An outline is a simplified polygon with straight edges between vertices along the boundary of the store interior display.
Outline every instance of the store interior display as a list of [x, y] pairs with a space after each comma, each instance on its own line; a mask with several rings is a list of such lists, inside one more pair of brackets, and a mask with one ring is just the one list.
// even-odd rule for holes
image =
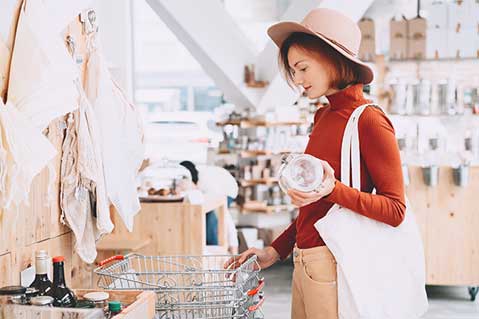
[[138, 191], [140, 198], [148, 200], [167, 201], [181, 201], [184, 197], [182, 190], [187, 188], [185, 184], [192, 183], [190, 172], [184, 167], [176, 163], [166, 160], [164, 160], [153, 164], [143, 169], [138, 177]]
[[[181, 15], [185, 8], [181, 2], [165, 2], [166, 11], [153, 7], [154, 1], [130, 1], [132, 6], [113, 6], [113, 1], [58, 1], [8, 0], [0, 5], [0, 27], [0, 270], [0, 317], [10, 318], [18, 311], [36, 317], [56, 310], [63, 317], [79, 317], [84, 310], [93, 318], [163, 318], [186, 318], [185, 303], [192, 307], [195, 318], [262, 318], [265, 282], [253, 256], [242, 268], [224, 268], [225, 258], [249, 248], [267, 248], [298, 216], [300, 209], [293, 205], [287, 191], [313, 192], [320, 187], [325, 174], [320, 159], [304, 154], [318, 109], [330, 105], [326, 97], [310, 100], [302, 87], [290, 92], [277, 65], [277, 53], [270, 42], [261, 50], [257, 32], [283, 15], [296, 19], [305, 7], [293, 1], [240, 2], [243, 9], [262, 16], [258, 22], [248, 15], [248, 32], [241, 36], [236, 53], [220, 49], [229, 39], [213, 34], [191, 34], [191, 25], [199, 22]], [[370, 15], [381, 1], [374, 1], [355, 18], [362, 35], [358, 57], [373, 69], [374, 81], [363, 88], [364, 97], [378, 103], [394, 127], [408, 203], [414, 209], [423, 239], [427, 267], [426, 284], [467, 286], [471, 301], [479, 294], [477, 216], [476, 200], [479, 166], [479, 0], [431, 0], [395, 4], [392, 10]], [[165, 151], [144, 136], [153, 120], [151, 134], [164, 139], [173, 149]], [[196, 166], [199, 178], [173, 158], [176, 149]], [[145, 31], [160, 19], [162, 35], [153, 37]], [[225, 23], [215, 10], [215, 24], [237, 26], [241, 20]], [[241, 48], [243, 37], [258, 48]], [[180, 47], [184, 56], [176, 56], [168, 47]], [[228, 7], [227, 0], [204, 6]], [[214, 245], [207, 241], [211, 231], [218, 237]], [[158, 129], [162, 125], [168, 129], [167, 139]], [[231, 40], [238, 36], [231, 30], [226, 30]], [[155, 156], [144, 155], [147, 146]], [[210, 306], [221, 299], [223, 307]], [[289, 259], [281, 266], [290, 267]]]

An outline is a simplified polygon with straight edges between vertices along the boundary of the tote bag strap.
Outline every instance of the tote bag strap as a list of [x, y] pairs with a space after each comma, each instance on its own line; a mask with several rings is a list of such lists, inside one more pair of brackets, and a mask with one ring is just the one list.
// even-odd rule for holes
[[354, 110], [347, 122], [342, 141], [341, 154], [341, 182], [346, 185], [354, 188], [360, 190], [361, 186], [360, 157], [359, 131], [358, 126], [360, 116], [368, 106], [380, 107], [375, 104], [366, 104], [358, 107]]

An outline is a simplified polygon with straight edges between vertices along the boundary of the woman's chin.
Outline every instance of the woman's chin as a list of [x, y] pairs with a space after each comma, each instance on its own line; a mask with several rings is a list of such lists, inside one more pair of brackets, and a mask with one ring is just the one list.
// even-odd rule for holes
[[311, 92], [307, 92], [307, 97], [310, 99], [315, 99], [319, 98], [322, 94], [318, 94], [317, 92], [309, 91]]

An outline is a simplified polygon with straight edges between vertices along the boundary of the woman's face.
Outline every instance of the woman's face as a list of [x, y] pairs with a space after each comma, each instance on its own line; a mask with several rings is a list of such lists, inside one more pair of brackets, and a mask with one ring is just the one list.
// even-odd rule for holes
[[314, 99], [324, 95], [329, 95], [339, 90], [330, 87], [331, 79], [331, 74], [330, 67], [327, 61], [326, 61], [317, 54], [313, 54], [308, 52], [302, 48], [297, 46], [293, 46], [289, 48], [288, 55], [288, 62], [291, 69], [295, 85], [303, 87], [309, 99]]

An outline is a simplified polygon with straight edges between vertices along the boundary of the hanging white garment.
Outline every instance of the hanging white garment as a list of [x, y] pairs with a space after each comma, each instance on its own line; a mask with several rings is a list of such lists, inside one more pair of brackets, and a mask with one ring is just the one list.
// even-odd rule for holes
[[[315, 227], [336, 259], [338, 275], [338, 301], [339, 319], [417, 319], [426, 312], [428, 305], [425, 289], [425, 265], [422, 241], [414, 216], [408, 202], [404, 221], [396, 228], [374, 220], [335, 204], [328, 212], [326, 216], [315, 223]], [[341, 162], [341, 182], [350, 186], [350, 168], [352, 179], [352, 186], [360, 191], [360, 154], [358, 124], [360, 115], [368, 105], [363, 105], [355, 110], [347, 123], [342, 141]]]
[[12, 203], [17, 205], [23, 202], [28, 204], [30, 187], [33, 179], [56, 155], [56, 151], [46, 137], [35, 129], [28, 119], [10, 103], [4, 104], [0, 100], [0, 128], [1, 132], [0, 145], [0, 207], [9, 208]]
[[43, 1], [26, 1], [22, 7], [20, 13], [12, 56], [8, 89], [8, 100], [40, 131], [44, 130], [52, 120], [74, 110], [77, 105], [78, 93], [75, 87], [75, 81], [78, 77], [78, 71], [69, 55], [59, 30], [55, 30], [50, 19], [45, 17], [50, 16]]
[[142, 140], [143, 135], [140, 116], [135, 106], [129, 103], [122, 92], [112, 80], [104, 59], [97, 48], [91, 42], [91, 50], [87, 64], [86, 83], [85, 88], [88, 98], [92, 105], [98, 124], [102, 158], [108, 197], [118, 212], [128, 230], [132, 232], [134, 217], [139, 211], [140, 207], [135, 180], [144, 156], [144, 146]]
[[[96, 241], [103, 235], [112, 231], [113, 225], [110, 218], [109, 205], [104, 182], [103, 167], [98, 143], [99, 139], [95, 117], [90, 104], [84, 94], [80, 91], [79, 109], [70, 115], [67, 124], [66, 136], [64, 140], [63, 147], [61, 173], [61, 206], [64, 219], [75, 235], [75, 249], [82, 260], [91, 264], [96, 258]], [[79, 83], [77, 88], [81, 90]]]
[[[90, 189], [91, 185], [90, 180], [81, 177], [79, 169], [79, 149], [78, 138], [80, 119], [79, 111], [76, 111], [68, 115], [67, 126], [64, 141], [62, 147], [62, 155], [60, 177], [60, 204], [62, 211], [62, 222], [66, 223], [72, 230], [75, 237], [75, 250], [82, 260], [91, 263], [96, 257], [96, 250], [95, 241], [97, 234], [94, 227], [92, 206], [90, 200], [91, 191]], [[88, 149], [82, 151], [91, 151]]]
[[8, 74], [8, 70], [10, 59], [10, 51], [7, 46], [4, 40], [0, 37], [0, 99], [3, 103], [3, 99], [6, 95], [7, 81]]

